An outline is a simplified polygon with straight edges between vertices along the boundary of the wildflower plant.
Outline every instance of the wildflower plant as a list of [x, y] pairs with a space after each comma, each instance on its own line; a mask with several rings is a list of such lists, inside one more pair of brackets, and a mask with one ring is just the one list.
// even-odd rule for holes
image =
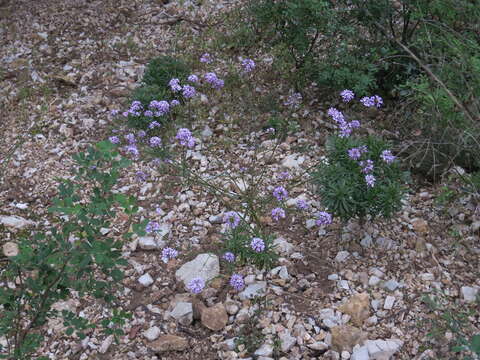
[[[346, 221], [352, 218], [359, 218], [362, 224], [369, 215], [372, 219], [377, 216], [390, 217], [400, 208], [405, 189], [406, 174], [401, 170], [399, 162], [393, 154], [388, 143], [375, 136], [360, 136], [356, 134], [355, 129], [347, 119], [345, 115], [337, 109], [331, 108], [329, 113], [340, 129], [338, 134], [329, 138], [326, 144], [326, 161], [320, 163], [311, 176], [316, 185], [323, 205], [334, 215]], [[373, 96], [359, 100], [366, 106], [376, 106], [381, 104], [381, 97]], [[353, 93], [342, 91], [341, 97], [353, 100]]]
[[[66, 335], [76, 334], [80, 339], [86, 338], [85, 331], [100, 327], [106, 335], [122, 335], [122, 326], [129, 316], [116, 302], [118, 290], [124, 275], [122, 267], [128, 264], [122, 256], [123, 241], [112, 237], [105, 229], [109, 229], [118, 212], [122, 211], [128, 217], [126, 229], [130, 227], [133, 217], [138, 210], [135, 198], [112, 191], [123, 168], [128, 167], [131, 161], [120, 156], [116, 146], [107, 141], [74, 156], [77, 167], [73, 172], [74, 176], [68, 180], [60, 179], [59, 192], [48, 212], [61, 216], [61, 221], [45, 231], [38, 229], [26, 238], [17, 239], [19, 251], [17, 255], [9, 258], [0, 273], [0, 336], [6, 339], [7, 347], [0, 347], [1, 358], [22, 360], [30, 359], [43, 340], [40, 329], [50, 318], [61, 317], [66, 328]], [[58, 311], [53, 306], [56, 302], [70, 299], [73, 293], [77, 293], [80, 299], [88, 297], [102, 300], [105, 310], [109, 309], [111, 316], [92, 323], [74, 312], [66, 310]], [[144, 235], [143, 224], [133, 224], [133, 230], [139, 235]], [[134, 233], [125, 231], [123, 239], [129, 239]], [[80, 196], [80, 189], [87, 189], [86, 197]]]

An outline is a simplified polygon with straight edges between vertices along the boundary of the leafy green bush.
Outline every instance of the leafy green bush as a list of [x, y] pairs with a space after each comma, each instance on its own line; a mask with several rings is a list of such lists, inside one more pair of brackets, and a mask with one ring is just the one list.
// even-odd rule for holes
[[276, 66], [287, 78], [291, 68], [295, 70], [293, 80], [298, 90], [313, 81], [325, 90], [351, 88], [361, 97], [374, 90], [397, 100], [398, 119], [395, 123], [395, 131], [399, 131], [408, 144], [405, 154], [409, 157], [411, 167], [434, 179], [454, 163], [469, 169], [480, 169], [480, 164], [476, 156], [479, 149], [480, 90], [480, 6], [471, 0], [341, 0], [337, 1], [321, 0], [262, 0], [251, 2], [243, 22], [251, 24], [251, 32], [276, 55], [277, 63], [289, 64]]
[[[139, 101], [142, 105], [142, 109], [148, 109], [151, 101], [155, 100], [159, 101], [163, 100], [168, 101], [174, 100], [183, 101], [181, 93], [174, 94], [169, 87], [169, 83], [171, 79], [176, 78], [184, 83], [189, 73], [189, 67], [181, 60], [167, 56], [161, 56], [150, 61], [146, 68], [142, 81], [142, 85], [135, 89], [131, 97], [131, 102]], [[152, 121], [152, 117], [146, 117], [142, 111], [138, 117], [128, 113], [128, 119], [127, 123], [130, 127], [144, 130], [148, 130], [148, 126]], [[169, 115], [165, 115], [154, 119], [160, 123], [164, 123], [168, 121]]]
[[402, 196], [404, 192], [403, 182], [405, 178], [397, 162], [385, 155], [389, 154], [387, 144], [381, 140], [372, 136], [365, 138], [343, 137], [333, 136], [328, 139], [326, 146], [327, 151], [326, 160], [320, 164], [312, 175], [313, 181], [316, 185], [323, 205], [331, 212], [345, 221], [354, 218], [358, 218], [363, 222], [368, 215], [373, 218], [379, 215], [386, 217], [390, 217], [400, 208]]
[[181, 82], [185, 80], [190, 71], [187, 65], [179, 59], [168, 56], [161, 56], [151, 60], [147, 66], [141, 82], [146, 85], [156, 85], [161, 89], [167, 91], [169, 81], [173, 78], [178, 78]]
[[[436, 351], [436, 355], [442, 355], [451, 358], [467, 360], [475, 360], [480, 354], [480, 333], [475, 333], [475, 329], [471, 323], [470, 318], [474, 317], [475, 311], [467, 308], [462, 308], [455, 304], [444, 294], [439, 292], [435, 295], [430, 296], [426, 294], [422, 299], [423, 303], [427, 306], [430, 314], [421, 320], [422, 326], [426, 326], [428, 330], [427, 337], [432, 346]], [[450, 340], [445, 342], [447, 332], [450, 333]], [[476, 307], [480, 304], [477, 300]]]
[[[135, 89], [132, 94], [131, 98], [131, 102], [136, 101], [140, 101], [140, 102], [144, 108], [147, 108], [151, 101], [156, 100], [161, 100], [166, 99], [170, 96], [167, 90], [157, 85], [144, 85]], [[146, 130], [153, 119], [142, 114], [139, 116], [134, 116], [129, 114], [127, 121], [127, 126], [138, 129]], [[157, 121], [162, 122], [166, 122], [168, 116], [166, 113], [165, 115], [156, 119]]]
[[[110, 142], [101, 142], [94, 148], [90, 148], [87, 153], [79, 153], [74, 158], [78, 166], [73, 180], [60, 179], [59, 195], [53, 201], [54, 205], [48, 211], [62, 215], [61, 227], [53, 226], [47, 232], [37, 232], [26, 238], [18, 239], [18, 254], [9, 257], [6, 265], [0, 273], [0, 302], [1, 313], [0, 320], [0, 336], [7, 339], [8, 346], [0, 349], [0, 358], [23, 360], [31, 359], [31, 355], [41, 344], [43, 337], [38, 330], [49, 318], [62, 316], [67, 335], [75, 334], [81, 338], [85, 338], [85, 331], [100, 325], [105, 334], [121, 335], [122, 331], [120, 327], [130, 315], [117, 308], [115, 292], [123, 279], [122, 267], [128, 264], [121, 255], [123, 242], [112, 238], [103, 230], [109, 228], [119, 208], [131, 218], [138, 210], [135, 198], [111, 192], [119, 176], [119, 171], [129, 165], [129, 160], [121, 157]], [[112, 317], [103, 319], [99, 324], [90, 323], [85, 319], [70, 311], [57, 311], [52, 307], [57, 301], [70, 299], [74, 290], [81, 298], [88, 296], [103, 300], [108, 308], [112, 308]], [[88, 201], [84, 201], [79, 193], [79, 189], [90, 189]], [[126, 233], [123, 238], [128, 239], [133, 233]], [[143, 225], [134, 226], [139, 232]]]

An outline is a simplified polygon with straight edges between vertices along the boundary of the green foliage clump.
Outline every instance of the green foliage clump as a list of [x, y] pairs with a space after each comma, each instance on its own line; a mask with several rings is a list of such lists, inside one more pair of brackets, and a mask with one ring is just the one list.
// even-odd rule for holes
[[[129, 316], [126, 312], [117, 307], [115, 293], [123, 277], [122, 267], [128, 265], [121, 252], [123, 241], [112, 238], [102, 230], [109, 228], [119, 209], [131, 218], [138, 210], [135, 198], [112, 192], [121, 170], [130, 164], [129, 160], [121, 157], [110, 142], [101, 142], [84, 153], [80, 153], [73, 157], [77, 164], [73, 180], [60, 179], [59, 193], [49, 211], [61, 215], [60, 226], [52, 226], [48, 231], [32, 233], [28, 238], [17, 239], [19, 254], [8, 258], [7, 263], [0, 273], [0, 307], [2, 311], [0, 318], [0, 337], [6, 337], [8, 345], [5, 349], [0, 347], [1, 358], [21, 360], [31, 359], [31, 355], [42, 343], [43, 337], [38, 330], [51, 318], [61, 316], [66, 327], [67, 336], [75, 333], [80, 338], [84, 338], [86, 330], [100, 326], [105, 334], [117, 336], [123, 334], [121, 327]], [[71, 311], [57, 311], [52, 307], [56, 302], [70, 298], [75, 291], [81, 299], [87, 296], [102, 300], [107, 308], [112, 309], [112, 316], [104, 319], [98, 324], [92, 323]], [[88, 189], [88, 199], [82, 199], [79, 189]], [[128, 239], [133, 233], [126, 233], [123, 238]]]
[[[360, 97], [375, 92], [396, 100], [397, 118], [395, 129], [409, 145], [406, 153], [410, 160], [409, 165], [418, 172], [435, 179], [454, 163], [472, 170], [480, 170], [480, 163], [476, 155], [479, 149], [480, 88], [480, 6], [472, 0], [342, 0], [338, 1], [320, 0], [263, 0], [251, 1], [243, 15], [243, 24], [250, 24], [250, 35], [255, 37], [275, 54], [274, 66], [292, 80], [297, 89], [301, 90], [305, 84], [316, 82], [323, 91], [351, 89]], [[246, 32], [243, 27], [239, 27], [242, 37]]]
[[[436, 351], [437, 355], [447, 356], [444, 358], [452, 358], [466, 360], [472, 360], [477, 359], [480, 354], [480, 335], [471, 324], [470, 319], [475, 316], [475, 311], [467, 308], [462, 308], [455, 304], [451, 303], [447, 296], [441, 292], [435, 295], [425, 295], [421, 300], [426, 306], [430, 315], [421, 320], [422, 327], [428, 329], [427, 337], [429, 342]], [[450, 340], [445, 342], [447, 332], [450, 333]], [[480, 305], [480, 298], [478, 298], [475, 305], [476, 306]]]
[[[169, 87], [169, 81], [173, 78], [178, 78], [180, 83], [185, 82], [189, 72], [189, 68], [182, 60], [167, 56], [161, 56], [151, 60], [147, 66], [143, 76], [141, 86], [135, 89], [131, 96], [131, 101], [140, 101], [143, 109], [147, 109], [151, 101], [155, 100], [159, 101], [162, 100], [169, 101], [176, 99], [183, 102], [181, 94], [174, 94]], [[153, 117], [147, 117], [143, 113], [139, 116], [128, 115], [128, 126], [134, 128], [146, 130], [151, 122]], [[165, 123], [173, 117], [166, 115], [154, 118], [156, 121]]]
[[[382, 152], [388, 149], [387, 144], [381, 140], [372, 136], [365, 138], [341, 137], [333, 136], [328, 139], [326, 146], [327, 151], [326, 160], [320, 164], [312, 175], [313, 182], [317, 187], [323, 205], [334, 215], [346, 221], [352, 218], [359, 218], [362, 222], [368, 215], [372, 218], [378, 216], [390, 217], [401, 207], [401, 200], [405, 190], [403, 184], [406, 178], [397, 161], [388, 164], [381, 157]], [[373, 171], [368, 173], [376, 178], [374, 186], [368, 186], [359, 161], [364, 160], [373, 160]], [[353, 148], [358, 148], [366, 145], [367, 150], [358, 161], [350, 158], [347, 152]]]
[[167, 90], [169, 81], [173, 78], [178, 78], [181, 82], [186, 80], [190, 70], [186, 64], [179, 59], [168, 56], [163, 56], [152, 59], [149, 63], [146, 68], [144, 75], [141, 82], [146, 85], [155, 85], [164, 90]]

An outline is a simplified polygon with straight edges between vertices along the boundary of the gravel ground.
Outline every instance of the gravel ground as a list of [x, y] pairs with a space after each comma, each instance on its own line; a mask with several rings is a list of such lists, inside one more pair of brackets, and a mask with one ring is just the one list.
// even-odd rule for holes
[[[456, 308], [474, 310], [468, 320], [472, 333], [479, 333], [480, 321], [478, 307], [470, 296], [479, 289], [479, 238], [480, 218], [475, 197], [464, 196], [446, 208], [435, 203], [442, 186], [417, 186], [411, 189], [400, 213], [393, 220], [373, 222], [363, 229], [355, 222], [318, 229], [313, 220], [321, 205], [310, 187], [298, 186], [290, 190], [288, 218], [277, 223], [263, 219], [275, 236], [280, 258], [277, 268], [263, 272], [247, 265], [238, 270], [248, 286], [241, 292], [233, 291], [224, 275], [225, 264], [218, 259], [223, 231], [222, 214], [230, 209], [202, 188], [173, 183], [174, 174], [153, 171], [146, 161], [138, 161], [120, 182], [119, 191], [138, 195], [142, 208], [140, 215], [161, 222], [164, 235], [157, 239], [140, 238], [125, 245], [123, 254], [130, 264], [126, 271], [125, 290], [120, 296], [122, 305], [133, 314], [118, 345], [92, 331], [84, 341], [63, 334], [61, 322], [52, 320], [47, 327], [48, 341], [38, 353], [56, 359], [232, 359], [254, 357], [261, 359], [447, 359], [446, 345], [454, 334], [446, 332], [443, 340], [427, 343], [428, 328], [422, 320], [436, 318], [422, 300], [423, 295], [441, 292]], [[0, 219], [15, 215], [41, 224], [59, 183], [55, 178], [68, 176], [72, 154], [110, 135], [114, 123], [109, 111], [124, 108], [129, 94], [138, 82], [150, 57], [168, 53], [175, 47], [202, 54], [198, 38], [207, 43], [213, 22], [235, 3], [227, 1], [205, 1], [200, 4], [153, 1], [0, 1], [0, 103], [2, 116], [0, 199]], [[324, 154], [323, 140], [332, 128], [324, 113], [328, 106], [312, 100], [300, 113], [289, 114], [302, 126], [276, 145], [262, 129], [246, 125], [244, 119], [258, 120], [263, 115], [242, 112], [233, 98], [208, 95], [208, 103], [201, 98], [197, 102], [203, 109], [191, 127], [199, 142], [188, 154], [194, 171], [208, 178], [228, 170], [233, 179], [245, 178], [243, 183], [221, 180], [218, 185], [236, 192], [256, 185], [248, 170], [245, 177], [241, 169], [262, 169], [269, 181], [264, 193], [285, 182], [277, 174], [287, 170], [291, 176], [299, 176]], [[203, 270], [195, 261], [204, 255], [212, 265], [208, 274], [213, 279], [200, 295], [186, 293], [182, 278]], [[286, 94], [283, 83], [274, 91], [269, 84], [269, 57], [259, 55], [259, 74], [263, 74], [251, 96], [252, 100], [275, 92]], [[90, 320], [105, 317], [101, 305], [90, 299], [57, 303], [57, 307], [83, 312]], [[253, 333], [260, 342], [251, 355], [246, 345], [235, 346], [232, 339]], [[166, 243], [180, 250], [179, 258], [166, 264], [161, 261], [161, 249]], [[13, 240], [18, 228], [4, 225], [0, 244]], [[293, 209], [297, 198], [307, 199], [312, 207], [301, 215]], [[147, 171], [150, 176], [144, 183], [135, 180], [136, 171]], [[248, 298], [256, 289], [264, 298], [260, 303]]]

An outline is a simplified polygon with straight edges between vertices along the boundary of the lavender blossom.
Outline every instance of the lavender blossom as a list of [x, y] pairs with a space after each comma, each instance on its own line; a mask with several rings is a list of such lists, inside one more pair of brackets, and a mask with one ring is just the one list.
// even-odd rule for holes
[[205, 282], [202, 278], [198, 277], [197, 278], [193, 278], [188, 284], [187, 286], [190, 291], [195, 294], [199, 294], [204, 288], [205, 286]]
[[179, 82], [181, 81], [177, 78], [172, 78], [169, 82], [170, 90], [171, 88], [172, 92], [178, 92], [182, 90], [182, 87]]
[[242, 60], [241, 64], [245, 73], [248, 73], [252, 71], [255, 67], [256, 66], [254, 61], [250, 59], [246, 59]]
[[283, 104], [286, 106], [293, 108], [297, 108], [300, 104], [302, 100], [302, 95], [299, 93], [294, 93], [290, 95], [289, 95], [287, 99]]
[[140, 130], [137, 135], [138, 135], [138, 137], [142, 138], [146, 136], [146, 132], [144, 130]]
[[141, 111], [143, 108], [143, 107], [140, 101], [135, 100], [135, 101], [132, 102], [130, 107], [128, 111], [127, 111], [125, 116], [127, 116], [130, 114], [134, 116], [139, 116], [141, 115]]
[[360, 122], [357, 120], [352, 120], [349, 125], [351, 125], [349, 126], [353, 129], [361, 127], [360, 126]]
[[170, 105], [167, 101], [163, 100], [159, 101], [155, 100], [152, 100], [149, 105], [149, 109], [153, 111], [154, 116], [159, 117], [164, 115], [168, 113], [170, 109]]
[[244, 288], [245, 284], [242, 276], [238, 274], [233, 274], [230, 279], [229, 284], [237, 291], [239, 291]]
[[176, 258], [178, 255], [178, 251], [172, 248], [168, 247], [162, 250], [162, 256], [161, 258], [164, 263], [168, 263], [169, 260], [172, 259]]
[[309, 205], [308, 204], [305, 200], [301, 199], [300, 199], [298, 200], [297, 200], [296, 204], [297, 208], [301, 210], [305, 210], [308, 209]]
[[120, 139], [116, 136], [111, 136], [110, 135], [109, 140], [112, 144], [118, 144], [120, 143]]
[[317, 215], [316, 225], [319, 226], [328, 225], [332, 223], [332, 215], [327, 212], [319, 212]]
[[223, 259], [228, 262], [231, 263], [235, 262], [235, 255], [231, 252], [227, 252], [223, 255]]
[[112, 115], [110, 116], [114, 116], [118, 115], [119, 111], [120, 110], [114, 109], [112, 110], [111, 110], [110, 114]]
[[147, 223], [145, 230], [148, 233], [150, 233], [161, 230], [160, 229], [160, 225], [157, 222], [151, 221]]
[[265, 249], [265, 244], [262, 238], [255, 237], [251, 239], [250, 247], [256, 252], [263, 252]]
[[273, 191], [273, 196], [279, 201], [285, 200], [288, 196], [288, 192], [287, 191], [283, 186], [278, 186], [280, 187], [276, 187]]
[[205, 63], [211, 63], [212, 61], [211, 55], [208, 53], [204, 53], [200, 58], [200, 62]]
[[183, 92], [182, 93], [185, 98], [191, 98], [195, 96], [196, 95], [196, 91], [194, 87], [189, 85], [185, 85], [183, 88]]
[[383, 104], [383, 100], [380, 96], [376, 95], [369, 97], [363, 97], [360, 101], [364, 106], [369, 107], [375, 107], [380, 108]]
[[125, 135], [125, 138], [130, 145], [132, 145], [136, 143], [135, 135], [132, 133], [128, 133], [130, 134]]
[[150, 146], [154, 148], [157, 147], [159, 147], [161, 144], [161, 138], [154, 136], [155, 137], [151, 137], [149, 141]]
[[271, 211], [271, 215], [274, 220], [278, 222], [280, 219], [281, 218], [285, 218], [286, 216], [284, 209], [280, 208], [275, 208]]
[[134, 145], [129, 145], [125, 147], [126, 152], [131, 155], [135, 158], [138, 158], [139, 156], [139, 152], [136, 146]]
[[194, 74], [190, 74], [192, 75], [189, 75], [187, 79], [188, 81], [193, 83], [197, 83], [199, 80], [198, 76]]
[[180, 105], [180, 102], [177, 100], [175, 99], [170, 102], [170, 106], [173, 107]]
[[240, 222], [240, 218], [238, 214], [237, 213], [233, 211], [228, 211], [230, 212], [225, 213], [223, 219], [223, 220], [227, 225], [230, 229], [234, 229], [238, 226]]
[[334, 121], [341, 124], [344, 123], [346, 123], [344, 116], [342, 112], [335, 108], [331, 107], [327, 112], [328, 115], [331, 116]]
[[346, 89], [340, 93], [340, 94], [344, 102], [348, 103], [349, 102], [355, 97], [355, 95], [353, 91]]
[[159, 122], [155, 121], [152, 121], [148, 126], [149, 129], [154, 129], [155, 127], [159, 127], [161, 126]]
[[374, 168], [374, 164], [372, 160], [368, 159], [364, 161], [360, 161], [359, 165], [362, 167], [362, 173], [367, 174], [372, 172]]
[[195, 141], [191, 134], [191, 133], [187, 128], [182, 128], [178, 130], [176, 137], [177, 140], [179, 140], [180, 144], [189, 148], [193, 148], [195, 144]]
[[386, 162], [387, 164], [391, 164], [395, 159], [396, 157], [393, 155], [392, 154], [390, 150], [384, 150], [381, 155], [382, 160]]
[[352, 148], [348, 150], [348, 156], [353, 160], [358, 160], [362, 156], [362, 152], [361, 152], [360, 148]]
[[283, 171], [285, 172], [281, 172], [278, 174], [278, 178], [282, 180], [285, 180], [290, 178], [290, 175], [288, 171]]
[[153, 117], [154, 113], [150, 110], [148, 110], [144, 112], [144, 116], [149, 117]]
[[365, 180], [367, 184], [368, 187], [374, 187], [376, 180], [376, 179], [373, 175], [369, 174], [365, 176]]

